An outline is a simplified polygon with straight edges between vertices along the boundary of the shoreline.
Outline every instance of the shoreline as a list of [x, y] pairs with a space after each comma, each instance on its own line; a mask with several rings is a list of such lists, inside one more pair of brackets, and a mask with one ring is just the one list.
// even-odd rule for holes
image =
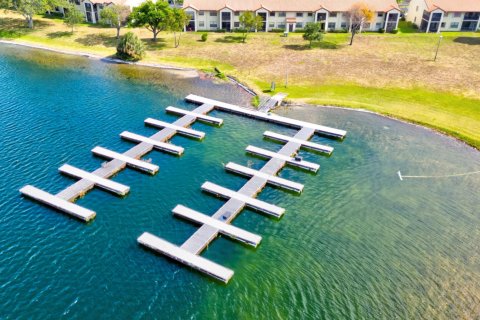
[[[144, 62], [129, 62], [114, 58], [106, 57], [86, 52], [58, 49], [40, 45], [22, 42], [12, 41], [0, 39], [0, 43], [25, 47], [33, 49], [42, 50], [56, 53], [93, 59], [107, 63], [123, 64], [137, 66], [161, 69], [164, 70], [190, 72], [194, 72], [199, 73], [199, 69], [191, 68], [175, 67], [175, 66]], [[452, 138], [461, 143], [472, 148], [477, 151], [480, 151], [479, 147], [475, 146], [460, 138], [450, 134], [437, 127], [426, 125], [410, 120], [361, 108], [356, 108], [343, 106], [320, 105], [296, 102], [296, 103], [287, 105], [286, 107], [301, 106], [312, 106], [326, 108], [335, 108], [354, 111], [369, 113], [424, 128], [442, 135], [448, 137]], [[249, 93], [255, 93], [255, 91], [243, 83], [242, 83], [235, 77], [228, 75], [229, 81]]]

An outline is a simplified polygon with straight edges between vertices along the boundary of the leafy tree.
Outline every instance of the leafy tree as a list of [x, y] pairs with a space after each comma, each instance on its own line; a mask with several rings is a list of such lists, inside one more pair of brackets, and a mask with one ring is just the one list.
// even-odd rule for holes
[[168, 2], [160, 0], [154, 2], [151, 0], [147, 0], [133, 10], [129, 17], [130, 25], [134, 27], [144, 27], [153, 33], [153, 41], [157, 41], [157, 36], [159, 32], [168, 28], [168, 20], [170, 8]]
[[123, 60], [133, 61], [137, 61], [141, 59], [145, 56], [145, 50], [144, 46], [142, 42], [135, 34], [131, 32], [127, 32], [124, 36], [122, 36], [117, 46], [117, 57]]
[[78, 10], [75, 6], [75, 5], [72, 4], [67, 7], [68, 10], [65, 15], [64, 22], [67, 26], [71, 27], [72, 33], [74, 32], [74, 27], [84, 21], [85, 21], [85, 18], [82, 12]]
[[0, 8], [12, 8], [24, 16], [25, 19], [29, 28], [33, 29], [34, 25], [33, 16], [36, 14], [40, 14], [52, 9], [50, 0], [0, 0]]
[[[168, 11], [168, 29], [174, 33], [174, 37], [175, 47], [177, 49], [180, 44], [181, 31], [182, 32], [183, 32], [186, 25], [190, 19], [189, 15], [186, 14], [184, 10], [178, 8], [174, 8]], [[179, 33], [178, 38], [177, 37], [177, 33]]]
[[350, 24], [350, 28], [351, 36], [350, 45], [353, 45], [354, 36], [358, 33], [364, 23], [368, 22], [372, 22], [374, 18], [374, 12], [364, 3], [355, 3], [350, 9], [348, 13]]
[[323, 38], [323, 33], [321, 29], [321, 24], [319, 23], [307, 23], [304, 29], [304, 33], [303, 36], [304, 40], [310, 41], [309, 42], [310, 49], [312, 46], [312, 42], [315, 41], [321, 41]]
[[109, 25], [116, 28], [117, 32], [116, 38], [119, 39], [120, 35], [120, 31], [121, 27], [125, 25], [127, 21], [127, 19], [130, 14], [130, 9], [128, 6], [118, 5], [111, 5], [106, 7], [101, 11], [100, 15], [102, 23]]
[[263, 26], [263, 22], [261, 17], [250, 11], [246, 11], [241, 14], [239, 18], [240, 25], [243, 30], [243, 42], [245, 42], [250, 31], [255, 30], [261, 29]]

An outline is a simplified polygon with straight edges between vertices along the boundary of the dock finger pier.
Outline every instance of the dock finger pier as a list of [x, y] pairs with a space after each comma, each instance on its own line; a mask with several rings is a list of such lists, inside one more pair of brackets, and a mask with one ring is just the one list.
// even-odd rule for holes
[[166, 256], [220, 281], [227, 283], [232, 277], [235, 271], [200, 256], [203, 250], [220, 235], [225, 236], [255, 248], [261, 243], [262, 236], [237, 227], [231, 224], [244, 208], [249, 208], [277, 219], [281, 218], [286, 213], [285, 209], [274, 204], [256, 199], [257, 195], [268, 185], [300, 194], [305, 188], [302, 184], [282, 178], [277, 175], [285, 166], [292, 166], [308, 172], [316, 173], [320, 168], [318, 164], [306, 161], [297, 155], [300, 149], [330, 155], [333, 151], [332, 147], [312, 142], [310, 138], [316, 134], [336, 139], [344, 139], [346, 131], [288, 118], [271, 113], [253, 110], [195, 95], [188, 95], [185, 100], [198, 106], [191, 111], [169, 106], [165, 111], [180, 116], [173, 124], [152, 118], [147, 118], [144, 124], [160, 130], [148, 137], [127, 131], [120, 132], [119, 137], [135, 145], [122, 154], [98, 145], [91, 150], [93, 155], [108, 160], [92, 173], [65, 163], [58, 172], [78, 180], [55, 195], [28, 184], [20, 189], [21, 194], [84, 222], [92, 221], [96, 216], [96, 211], [74, 204], [75, 200], [97, 187], [117, 196], [123, 197], [131, 191], [130, 187], [109, 179], [127, 167], [137, 170], [142, 173], [154, 175], [162, 171], [159, 166], [141, 159], [150, 152], [155, 150], [167, 153], [177, 157], [186, 152], [183, 147], [171, 144], [169, 140], [177, 134], [200, 140], [205, 139], [205, 133], [189, 128], [196, 120], [220, 127], [223, 123], [222, 119], [207, 115], [214, 109], [298, 129], [292, 137], [269, 131], [264, 132], [264, 138], [283, 143], [279, 151], [274, 152], [250, 145], [245, 146], [246, 153], [267, 160], [261, 169], [255, 170], [239, 163], [229, 162], [225, 165], [226, 172], [246, 177], [248, 181], [238, 190], [232, 190], [208, 181], [199, 186], [199, 191], [225, 199], [224, 205], [214, 213], [199, 212], [189, 207], [187, 203], [179, 204], [171, 210], [173, 215], [199, 225], [198, 229], [180, 246], [175, 245], [157, 235], [151, 234], [147, 230], [137, 238], [137, 242], [144, 247]]

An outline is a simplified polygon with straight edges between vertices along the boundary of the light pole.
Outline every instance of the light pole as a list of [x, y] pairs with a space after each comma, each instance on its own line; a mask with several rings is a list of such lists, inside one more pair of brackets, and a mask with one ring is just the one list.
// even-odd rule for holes
[[435, 62], [437, 58], [440, 45], [441, 41], [443, 37], [441, 34], [438, 40], [436, 51], [434, 59], [434, 63]]

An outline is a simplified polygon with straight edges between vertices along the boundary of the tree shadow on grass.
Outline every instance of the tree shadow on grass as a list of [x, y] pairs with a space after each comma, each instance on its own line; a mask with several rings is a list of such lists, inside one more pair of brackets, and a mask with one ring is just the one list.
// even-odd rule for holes
[[65, 37], [70, 37], [74, 34], [70, 31], [59, 31], [55, 32], [52, 32], [47, 34], [47, 37], [51, 39], [53, 39]]
[[313, 49], [317, 48], [322, 49], [338, 49], [341, 47], [337, 44], [332, 42], [320, 41], [322, 42], [313, 42], [311, 48], [308, 43], [306, 44], [298, 44], [284, 45], [283, 47], [286, 49], [290, 50], [301, 51]]
[[106, 47], [116, 47], [117, 43], [117, 40], [115, 36], [113, 36], [106, 34], [103, 33], [99, 34], [89, 34], [81, 38], [75, 39], [75, 42], [77, 42], [85, 46], [90, 46], [103, 45]]
[[480, 37], [458, 37], [453, 40], [454, 42], [463, 44], [474, 45], [480, 45]]
[[215, 42], [226, 43], [243, 43], [243, 37], [241, 36], [224, 36], [226, 37], [216, 39]]
[[16, 18], [0, 18], [0, 38], [7, 39], [13, 39], [21, 37], [35, 31], [36, 30], [40, 30], [52, 24], [44, 21], [34, 20], [34, 29], [28, 28], [24, 19]]
[[167, 46], [166, 41], [165, 39], [161, 38], [157, 38], [157, 41], [153, 41], [153, 39], [151, 38], [145, 38], [140, 40], [144, 41], [143, 42], [147, 50], [156, 50], [165, 48]]

